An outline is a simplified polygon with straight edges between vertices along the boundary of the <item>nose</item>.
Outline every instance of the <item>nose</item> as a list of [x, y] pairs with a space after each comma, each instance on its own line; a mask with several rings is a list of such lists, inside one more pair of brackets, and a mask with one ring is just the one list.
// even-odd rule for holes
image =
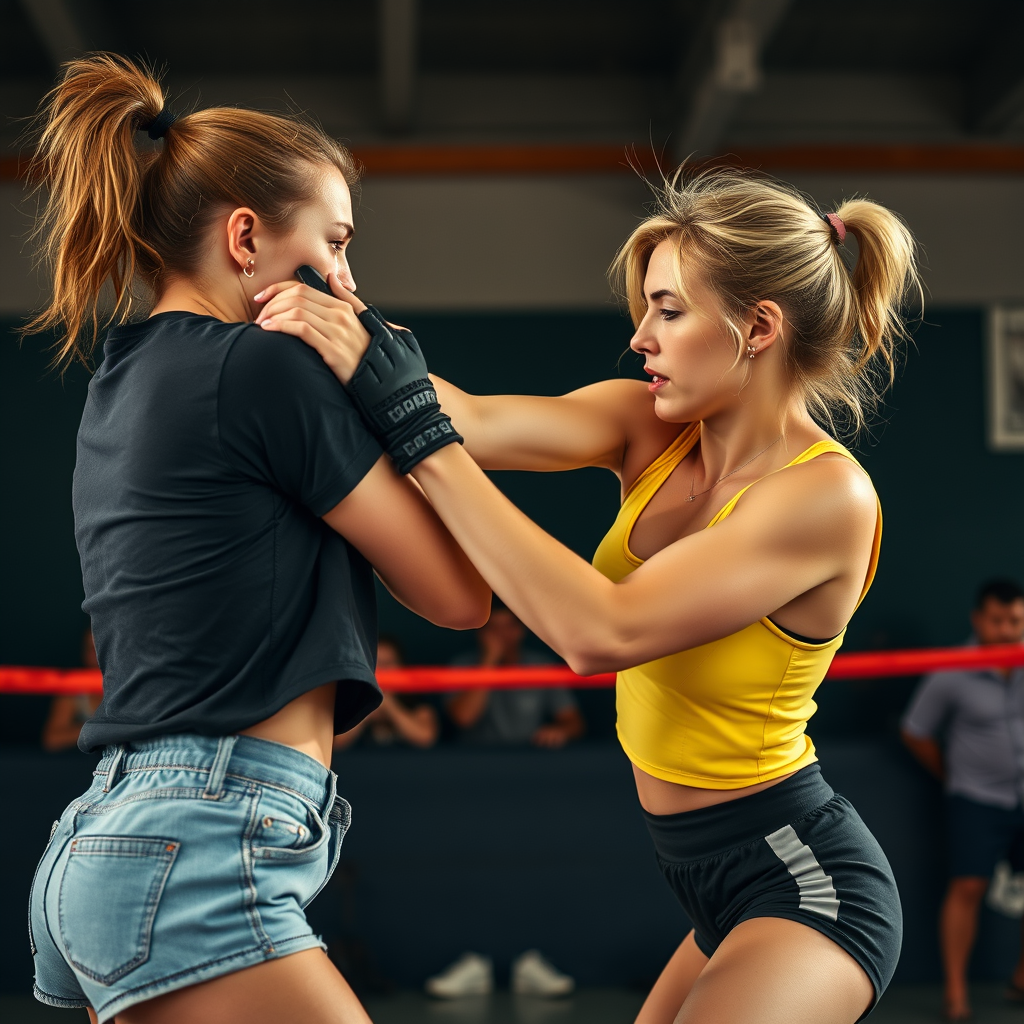
[[337, 262], [336, 273], [343, 286], [350, 292], [355, 292], [357, 287], [350, 267], [347, 258], [343, 256]]
[[629, 344], [631, 349], [638, 354], [648, 353], [656, 350], [657, 344], [651, 329], [651, 313], [649, 309], [636, 329], [636, 330]]

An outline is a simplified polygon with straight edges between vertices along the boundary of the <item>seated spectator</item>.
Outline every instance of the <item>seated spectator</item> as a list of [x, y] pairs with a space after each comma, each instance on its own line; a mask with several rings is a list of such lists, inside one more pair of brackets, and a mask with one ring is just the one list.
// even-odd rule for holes
[[[429, 748], [436, 743], [439, 732], [439, 721], [435, 709], [425, 702], [414, 703], [408, 696], [385, 692], [381, 705], [354, 728], [335, 737], [334, 750], [347, 748], [361, 738], [364, 743], [381, 746], [402, 742], [421, 748]], [[395, 638], [382, 635], [378, 638], [377, 657], [377, 670], [402, 668], [405, 663], [399, 643]]]
[[[563, 687], [501, 690], [476, 689], [452, 695], [447, 702], [447, 712], [469, 742], [498, 745], [532, 744], [544, 747], [560, 747], [584, 733], [584, 722], [572, 693]], [[551, 658], [522, 646], [527, 630], [511, 611], [495, 601], [488, 623], [477, 631], [478, 650], [455, 658], [452, 665], [487, 667], [550, 664]], [[439, 1000], [489, 994], [494, 989], [494, 971], [491, 957], [469, 951], [437, 975], [426, 980], [425, 991]], [[509, 985], [514, 993], [546, 997], [565, 996], [574, 990], [575, 979], [561, 972], [536, 950], [528, 950], [513, 960]]]
[[[1020, 739], [1024, 734], [1024, 668], [941, 671], [925, 677], [916, 692], [902, 721], [903, 741], [922, 764], [943, 783], [946, 794], [946, 832], [949, 881], [940, 916], [940, 942], [945, 980], [945, 1014], [947, 1020], [968, 1020], [971, 1016], [967, 982], [967, 969], [977, 929], [980, 906], [997, 863], [1019, 850], [1024, 837], [1024, 811], [1021, 806], [1024, 778]], [[971, 618], [973, 633], [971, 644], [1018, 644], [1024, 640], [1024, 590], [1013, 580], [992, 580], [980, 588]], [[1007, 990], [1008, 999], [1024, 1003], [1024, 953], [1023, 949]]]
[[[566, 687], [498, 690], [476, 689], [455, 694], [447, 700], [446, 711], [462, 732], [465, 741], [485, 745], [511, 745], [531, 743], [536, 746], [552, 748], [560, 747], [584, 734], [585, 724], [573, 694]], [[452, 661], [453, 665], [490, 667], [524, 665], [551, 664], [551, 658], [522, 646], [526, 635], [526, 629], [509, 609], [495, 602], [489, 621], [477, 633], [478, 651], [465, 653]]]
[[[92, 694], [64, 695], [53, 697], [49, 714], [42, 733], [42, 745], [45, 751], [55, 752], [76, 747], [82, 726], [94, 714], [100, 703], [103, 694], [97, 692]], [[83, 634], [81, 660], [84, 668], [98, 669], [98, 663], [92, 631], [88, 628]]]

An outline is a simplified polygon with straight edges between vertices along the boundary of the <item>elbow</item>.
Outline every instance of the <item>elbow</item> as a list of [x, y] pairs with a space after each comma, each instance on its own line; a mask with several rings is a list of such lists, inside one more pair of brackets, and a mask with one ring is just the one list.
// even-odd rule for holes
[[635, 665], [640, 660], [627, 634], [616, 626], [615, 622], [606, 619], [590, 629], [576, 629], [561, 647], [555, 646], [569, 666], [577, 675], [586, 676], [617, 672]]
[[609, 672], [614, 672], [618, 669], [601, 658], [585, 655], [574, 655], [565, 658], [569, 667], [577, 676], [591, 676]]
[[604, 644], [591, 643], [574, 644], [572, 648], [563, 652], [563, 656], [571, 670], [580, 676], [589, 676], [609, 672], [615, 672], [622, 668], [621, 659], [616, 659]]
[[487, 587], [482, 590], [468, 590], [462, 594], [446, 595], [446, 599], [433, 607], [428, 618], [435, 625], [454, 630], [475, 630], [485, 625], [490, 616], [491, 592]]

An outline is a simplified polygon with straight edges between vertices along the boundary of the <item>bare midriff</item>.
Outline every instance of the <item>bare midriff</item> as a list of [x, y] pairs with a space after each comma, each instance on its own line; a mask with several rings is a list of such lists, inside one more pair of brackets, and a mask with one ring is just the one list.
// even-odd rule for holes
[[248, 735], [275, 742], [291, 747], [315, 759], [326, 767], [330, 767], [333, 741], [334, 706], [336, 684], [331, 682], [304, 693], [290, 702], [272, 716], [241, 731], [242, 735]]
[[649, 814], [664, 815], [688, 812], [744, 798], [769, 788], [792, 776], [793, 772], [762, 783], [735, 789], [723, 790], [698, 788], [659, 779], [643, 771], [634, 765], [633, 770], [638, 794], [641, 805]]

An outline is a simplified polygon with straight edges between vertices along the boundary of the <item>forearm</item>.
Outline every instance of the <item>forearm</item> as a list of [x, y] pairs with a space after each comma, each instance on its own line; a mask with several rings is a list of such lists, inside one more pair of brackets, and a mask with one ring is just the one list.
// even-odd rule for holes
[[61, 723], [56, 725], [47, 725], [43, 732], [42, 741], [43, 749], [50, 752], [65, 749], [76, 745], [81, 731], [81, 725], [77, 723]]
[[351, 493], [323, 517], [325, 522], [355, 546], [374, 567], [386, 587], [402, 604], [438, 625], [459, 629], [474, 628], [487, 620], [491, 591], [418, 487], [409, 478], [399, 478], [384, 455]]
[[490, 590], [471, 561], [451, 538], [435, 538], [433, 547], [424, 547], [419, 561], [406, 563], [395, 571], [377, 567], [377, 574], [391, 595], [408, 609], [435, 625], [453, 629], [475, 629], [486, 621], [490, 598]]
[[470, 728], [478, 722], [485, 712], [489, 697], [489, 692], [485, 689], [476, 689], [457, 694], [450, 699], [447, 706], [447, 712], [456, 725], [463, 729]]
[[444, 379], [431, 375], [441, 407], [451, 419], [454, 427], [463, 436], [465, 449], [482, 468], [489, 469], [547, 469], [547, 465], [536, 465], [537, 457], [531, 457], [523, 436], [524, 416], [517, 414], [518, 396], [476, 396], [463, 391]]
[[942, 750], [938, 743], [931, 739], [918, 737], [903, 730], [902, 737], [905, 744], [917, 760], [932, 774], [942, 782], [945, 778], [945, 768]]
[[431, 374], [430, 379], [435, 388], [441, 408], [452, 420], [453, 425], [464, 438], [467, 449], [474, 455], [474, 446], [480, 442], [480, 420], [478, 407], [479, 399], [475, 396], [465, 392], [446, 380]]
[[576, 739], [582, 736], [586, 732], [585, 722], [580, 712], [575, 709], [567, 709], [555, 715], [555, 723], [563, 729], [568, 740]]
[[388, 716], [397, 733], [407, 742], [415, 746], [423, 748], [430, 747], [436, 742], [438, 731], [437, 717], [429, 706], [421, 706], [409, 711], [397, 701], [393, 701], [388, 710]]
[[563, 657], [577, 671], [594, 672], [611, 655], [619, 622], [614, 584], [532, 522], [499, 492], [463, 450], [451, 445], [418, 465], [412, 472], [453, 535], [492, 588], [496, 590], [527, 627]]

